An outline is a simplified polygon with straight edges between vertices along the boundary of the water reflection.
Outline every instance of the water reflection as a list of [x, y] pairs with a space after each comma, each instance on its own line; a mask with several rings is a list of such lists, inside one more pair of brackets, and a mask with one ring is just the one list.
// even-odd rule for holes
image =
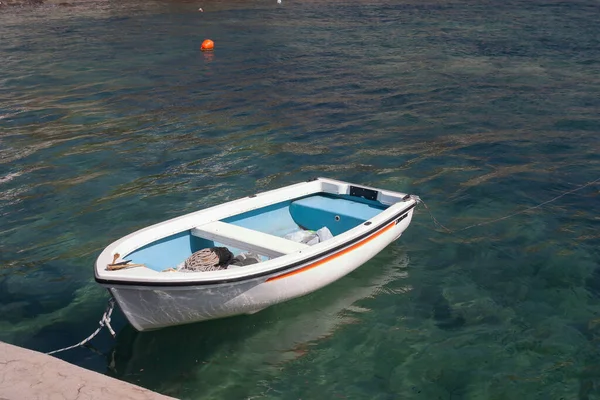
[[[261, 379], [279, 372], [282, 363], [307, 355], [316, 341], [328, 337], [344, 325], [360, 321], [360, 314], [369, 310], [356, 304], [360, 300], [376, 295], [390, 282], [407, 278], [408, 257], [401, 253], [397, 258], [383, 264], [376, 260], [363, 267], [368, 270], [356, 272], [322, 290], [305, 297], [272, 307], [254, 315], [231, 318], [141, 333], [128, 326], [119, 333], [109, 366], [109, 374], [166, 393], [181, 393], [185, 386], [192, 386], [196, 393], [202, 393], [207, 398], [212, 396], [223, 398], [237, 385], [238, 374], [244, 371], [258, 371]], [[407, 292], [412, 289], [397, 282], [395, 286], [401, 285], [397, 292]]]
[[214, 52], [210, 51], [212, 52], [202, 52], [202, 54], [204, 61], [208, 63], [213, 62], [215, 57]]

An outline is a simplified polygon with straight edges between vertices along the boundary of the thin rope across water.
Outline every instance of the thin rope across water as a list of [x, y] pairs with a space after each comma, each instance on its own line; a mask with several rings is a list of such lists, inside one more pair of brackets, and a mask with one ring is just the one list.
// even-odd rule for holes
[[467, 226], [456, 230], [452, 230], [441, 224], [433, 215], [429, 208], [419, 196], [412, 196], [418, 203], [422, 203], [432, 219], [435, 225], [446, 232], [451, 234], [464, 231], [472, 228], [490, 224], [511, 218], [517, 215], [536, 209], [553, 202], [565, 196], [573, 193], [600, 182], [600, 178], [563, 193], [551, 199], [517, 212], [498, 218]]

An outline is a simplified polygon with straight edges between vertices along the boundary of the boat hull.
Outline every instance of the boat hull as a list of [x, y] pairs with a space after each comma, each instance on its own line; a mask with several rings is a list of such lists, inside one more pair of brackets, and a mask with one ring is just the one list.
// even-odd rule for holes
[[272, 305], [284, 302], [313, 292], [341, 278], [367, 262], [392, 242], [400, 237], [411, 221], [414, 209], [410, 209], [403, 217], [389, 223], [359, 241], [337, 249], [316, 259], [283, 271], [279, 271], [263, 276], [231, 282], [209, 283], [197, 283], [169, 285], [119, 284], [104, 284], [115, 299], [129, 322], [139, 331], [145, 331], [243, 314], [253, 314]]

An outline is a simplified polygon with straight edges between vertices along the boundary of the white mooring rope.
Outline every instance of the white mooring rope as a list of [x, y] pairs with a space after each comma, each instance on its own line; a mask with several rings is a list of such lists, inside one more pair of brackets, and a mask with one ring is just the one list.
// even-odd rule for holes
[[99, 322], [99, 327], [89, 336], [85, 339], [78, 343], [74, 345], [56, 350], [46, 353], [48, 355], [68, 350], [84, 345], [90, 341], [100, 332], [103, 327], [107, 328], [114, 339], [116, 335], [110, 324], [112, 311], [113, 313], [115, 303], [114, 298], [111, 297], [108, 302], [107, 308]]

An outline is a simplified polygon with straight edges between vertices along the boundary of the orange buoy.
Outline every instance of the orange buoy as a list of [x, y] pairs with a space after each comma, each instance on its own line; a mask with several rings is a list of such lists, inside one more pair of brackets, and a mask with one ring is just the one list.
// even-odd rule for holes
[[201, 49], [203, 51], [210, 51], [214, 50], [214, 43], [212, 40], [208, 39], [207, 39], [202, 42]]

